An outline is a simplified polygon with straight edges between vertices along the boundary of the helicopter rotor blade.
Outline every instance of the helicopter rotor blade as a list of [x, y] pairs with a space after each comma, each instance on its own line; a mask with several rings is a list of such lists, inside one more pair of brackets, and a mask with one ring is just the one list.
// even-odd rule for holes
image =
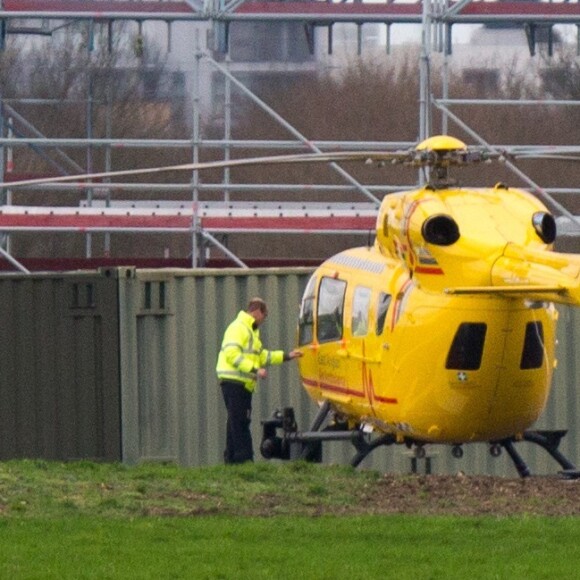
[[576, 156], [567, 154], [560, 154], [549, 153], [544, 154], [540, 153], [527, 153], [525, 154], [514, 155], [514, 158], [518, 160], [529, 160], [527, 159], [535, 160], [539, 159], [548, 160], [552, 160], [570, 162], [580, 162], [580, 156]]
[[199, 171], [240, 167], [351, 162], [362, 162], [381, 166], [387, 163], [404, 165], [415, 168], [422, 167], [446, 168], [453, 166], [461, 166], [493, 161], [507, 162], [519, 160], [543, 158], [567, 161], [580, 161], [580, 157], [575, 157], [575, 149], [568, 149], [560, 155], [552, 151], [498, 150], [494, 150], [487, 147], [465, 146], [447, 149], [418, 147], [405, 150], [315, 152], [242, 158], [152, 167], [37, 178], [6, 182], [0, 182], [0, 188], [16, 188], [34, 185], [70, 183], [116, 177], [129, 177], [183, 171]]
[[367, 163], [389, 161], [399, 163], [409, 158], [409, 152], [367, 151], [345, 151], [343, 152], [321, 153], [312, 153], [255, 157], [184, 164], [93, 173], [29, 179], [9, 182], [0, 182], [0, 188], [5, 187], [12, 188], [53, 183], [61, 183], [117, 177], [126, 177], [151, 174], [158, 174], [176, 171], [201, 171], [211, 169], [216, 169], [262, 165], [291, 164], [326, 163], [349, 161], [363, 161]]
[[385, 151], [344, 151], [320, 153], [306, 153], [243, 158], [154, 167], [60, 176], [44, 178], [38, 178], [0, 183], [0, 188], [16, 188], [25, 186], [58, 183], [66, 183], [115, 177], [126, 177], [166, 173], [174, 171], [194, 171], [263, 165], [333, 163], [355, 161], [382, 165], [387, 163], [407, 165], [413, 167], [430, 167], [472, 164], [501, 158], [504, 154], [500, 152], [492, 152], [479, 148], [470, 148], [450, 150], [420, 150], [413, 148], [407, 150]]

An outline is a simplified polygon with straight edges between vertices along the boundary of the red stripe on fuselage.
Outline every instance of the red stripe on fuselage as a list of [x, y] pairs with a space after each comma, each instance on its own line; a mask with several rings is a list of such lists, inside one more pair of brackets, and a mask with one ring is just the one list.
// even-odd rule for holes
[[[303, 378], [302, 381], [306, 386], [318, 388], [339, 394], [352, 396], [365, 399], [367, 398], [364, 392], [351, 389], [350, 388], [317, 381], [310, 379]], [[396, 398], [384, 397], [374, 394], [374, 400], [387, 404], [398, 404], [398, 400]]]
[[437, 267], [416, 266], [414, 271], [417, 273], [424, 274], [428, 274], [443, 275], [444, 273], [442, 269], [438, 267]]

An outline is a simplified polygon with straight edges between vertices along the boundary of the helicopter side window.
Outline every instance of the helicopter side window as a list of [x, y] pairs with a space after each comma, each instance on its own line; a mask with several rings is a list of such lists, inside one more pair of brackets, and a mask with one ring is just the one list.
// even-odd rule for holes
[[385, 322], [388, 309], [391, 302], [391, 295], [381, 292], [378, 299], [377, 311], [376, 332], [377, 336], [382, 334], [384, 327]]
[[327, 342], [341, 339], [343, 331], [343, 322], [344, 300], [346, 289], [346, 281], [328, 277], [323, 277], [320, 284], [318, 303], [317, 320], [317, 337], [319, 342]]
[[316, 276], [312, 276], [307, 285], [302, 298], [299, 317], [298, 334], [298, 342], [300, 346], [307, 344], [312, 342], [313, 338], [314, 308], [315, 291], [317, 279]]
[[526, 325], [526, 329], [520, 367], [522, 370], [542, 368], [544, 355], [544, 341], [543, 326], [541, 322], [531, 322]]
[[457, 330], [447, 357], [446, 366], [447, 369], [463, 370], [475, 370], [480, 369], [487, 326], [485, 323], [462, 323]]
[[371, 293], [370, 288], [362, 286], [357, 286], [353, 295], [351, 327], [353, 336], [365, 336], [368, 331], [368, 324]]

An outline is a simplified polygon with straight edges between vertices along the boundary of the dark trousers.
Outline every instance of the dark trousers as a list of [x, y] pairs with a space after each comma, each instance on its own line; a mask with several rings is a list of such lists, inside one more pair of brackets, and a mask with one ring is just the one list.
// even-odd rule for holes
[[227, 428], [226, 448], [224, 454], [225, 463], [242, 463], [248, 461], [253, 461], [253, 449], [252, 438], [250, 429], [252, 404], [252, 393], [247, 390], [242, 383], [234, 381], [221, 381], [220, 383], [225, 404], [227, 411]]

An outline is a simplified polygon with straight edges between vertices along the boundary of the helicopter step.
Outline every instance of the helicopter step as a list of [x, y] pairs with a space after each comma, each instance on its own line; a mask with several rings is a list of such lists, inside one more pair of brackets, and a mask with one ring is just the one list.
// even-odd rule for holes
[[[425, 443], [408, 438], [401, 442], [394, 434], [385, 434], [373, 439], [361, 429], [349, 429], [347, 424], [338, 420], [333, 421], [322, 427], [327, 418], [332, 414], [330, 402], [326, 401], [321, 406], [309, 430], [305, 431], [298, 431], [293, 408], [289, 407], [274, 412], [271, 418], [262, 421], [263, 432], [260, 450], [265, 459], [300, 460], [320, 463], [322, 459], [322, 443], [330, 441], [348, 441], [355, 447], [355, 453], [350, 463], [354, 467], [358, 466], [372, 451], [379, 447], [402, 443], [413, 450], [412, 454], [415, 461], [425, 457]], [[550, 456], [558, 462], [562, 469], [559, 473], [564, 479], [580, 479], [580, 471], [558, 449], [562, 438], [567, 434], [566, 430], [534, 430], [525, 432], [519, 437], [514, 436], [497, 441], [490, 441], [490, 454], [497, 458], [505, 448], [520, 477], [524, 478], [531, 475], [530, 469], [515, 447], [515, 443], [524, 441], [538, 445], [548, 452]], [[452, 446], [452, 455], [458, 459], [464, 455], [460, 444]], [[417, 472], [416, 465], [412, 472]], [[431, 472], [430, 466], [426, 473]]]
[[[328, 425], [321, 430], [322, 425], [330, 412], [330, 404], [327, 400], [321, 407], [309, 431], [298, 431], [293, 408], [289, 407], [275, 411], [270, 419], [262, 421], [263, 433], [260, 449], [262, 456], [267, 459], [274, 459], [293, 460], [300, 459], [318, 463], [322, 461], [322, 443], [329, 441], [348, 441], [352, 443], [357, 451], [352, 464], [357, 465], [378, 445], [374, 442], [368, 442], [367, 437], [362, 431], [348, 429], [339, 423]], [[278, 430], [282, 431], [281, 437], [278, 434]]]
[[[298, 431], [293, 408], [290, 407], [275, 411], [270, 419], [262, 421], [263, 433], [260, 449], [262, 456], [267, 459], [276, 459], [291, 460], [300, 459], [312, 462], [322, 462], [322, 443], [330, 441], [349, 441], [354, 447], [356, 452], [351, 461], [353, 467], [357, 466], [375, 449], [384, 445], [390, 445], [398, 442], [394, 434], [386, 434], [371, 440], [370, 435], [359, 429], [349, 429], [346, 423], [336, 420], [329, 423], [322, 429], [322, 426], [327, 418], [332, 413], [330, 404], [327, 400], [321, 406], [311, 426], [309, 431]], [[281, 428], [282, 435], [277, 434]]]
[[[298, 431], [293, 408], [290, 407], [275, 411], [270, 419], [262, 421], [263, 435], [260, 450], [263, 457], [267, 459], [276, 458], [286, 460], [302, 459], [308, 461], [318, 463], [322, 461], [322, 441], [350, 441], [358, 448], [364, 445], [361, 432], [349, 430], [335, 430], [319, 431], [321, 426], [329, 411], [329, 404], [325, 403], [315, 419], [310, 431], [302, 432]], [[282, 436], [278, 436], [278, 429], [282, 429]]]

